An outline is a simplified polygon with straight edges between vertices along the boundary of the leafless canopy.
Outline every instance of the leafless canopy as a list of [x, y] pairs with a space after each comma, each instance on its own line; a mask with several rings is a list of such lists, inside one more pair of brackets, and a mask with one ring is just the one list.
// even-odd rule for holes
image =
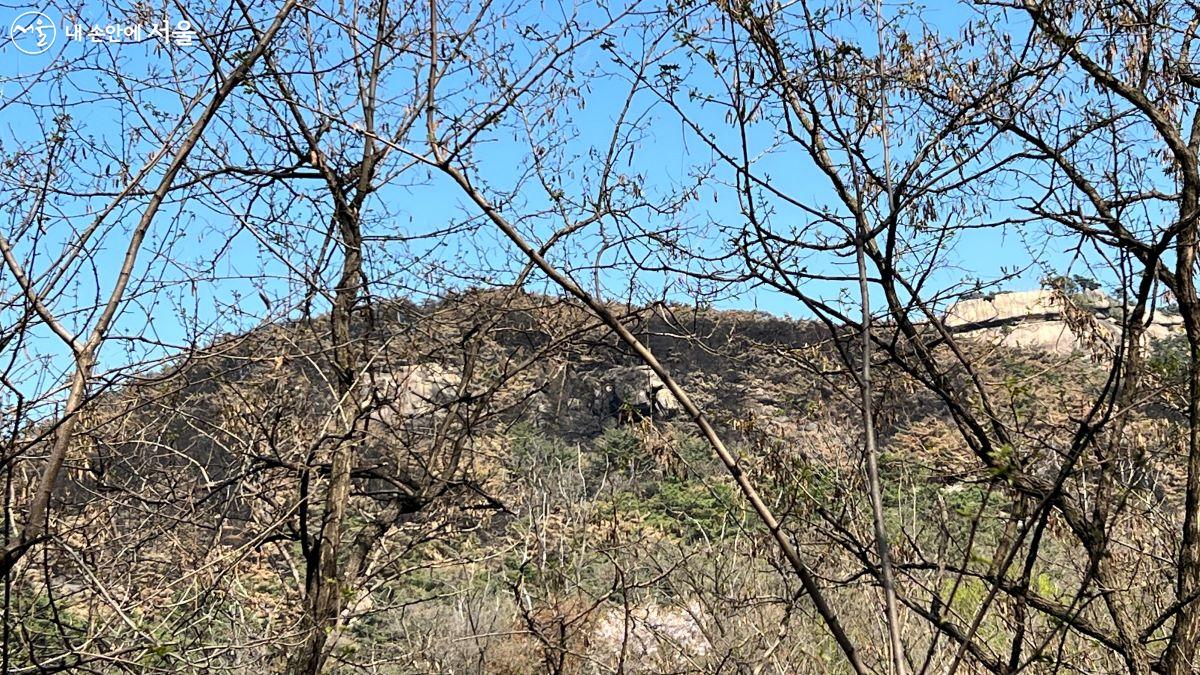
[[[0, 409], [3, 423], [2, 672], [888, 672], [1198, 672], [1200, 637], [1200, 76], [1194, 63], [1200, 6], [1180, 0], [966, 1], [948, 7], [862, 1], [506, 3], [403, 0], [207, 4], [176, 2], [46, 7], [59, 32], [51, 48], [0, 67]], [[1071, 338], [1067, 349], [1028, 349], [992, 319], [963, 321], [963, 311], [1038, 285], [1039, 322]]]

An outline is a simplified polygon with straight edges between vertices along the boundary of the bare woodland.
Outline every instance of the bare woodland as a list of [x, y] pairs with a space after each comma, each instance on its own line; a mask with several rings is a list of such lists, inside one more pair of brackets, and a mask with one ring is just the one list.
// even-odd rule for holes
[[[1178, 0], [981, 0], [925, 6], [881, 1], [476, 3], [418, 0], [234, 3], [105, 4], [50, 9], [136, 20], [185, 16], [198, 31], [192, 48], [70, 43], [4, 73], [0, 99], [0, 400], [4, 578], [0, 673], [1200, 673], [1200, 284], [1200, 5]], [[996, 344], [946, 314], [957, 303], [995, 297], [1032, 279], [1079, 342], [1065, 354]], [[1179, 328], [1166, 337], [1153, 330], [1165, 315]]]

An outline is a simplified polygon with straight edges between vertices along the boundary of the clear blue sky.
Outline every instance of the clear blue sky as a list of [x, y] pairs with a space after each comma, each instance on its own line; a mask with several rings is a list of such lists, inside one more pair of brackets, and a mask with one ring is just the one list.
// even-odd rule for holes
[[[91, 26], [131, 26], [137, 21], [113, 6], [85, 1], [76, 20], [56, 4], [30, 6], [0, 3], [0, 22], [7, 38], [10, 22], [31, 9], [42, 11], [57, 27], [56, 43], [44, 54], [23, 54], [6, 38], [0, 54], [0, 150], [5, 158], [23, 147], [37, 155], [59, 112], [69, 112], [70, 147], [91, 150], [74, 160], [94, 174], [114, 173], [108, 188], [119, 184], [121, 159], [136, 166], [152, 143], [127, 138], [133, 129], [160, 114], [159, 125], [170, 125], [184, 108], [184, 98], [163, 92], [158, 85], [175, 82], [184, 97], [199, 94], [205, 82], [192, 74], [206, 72], [205, 54], [198, 46], [165, 48], [152, 38], [140, 43], [72, 40], [65, 27], [75, 21]], [[288, 312], [282, 299], [298, 295], [290, 264], [301, 268], [316, 259], [321, 237], [287, 242], [300, 259], [280, 261], [262, 239], [271, 233], [240, 228], [236, 218], [211, 199], [168, 204], [154, 227], [139, 264], [133, 302], [126, 309], [116, 331], [123, 339], [105, 348], [102, 360], [110, 365], [158, 357], [193, 341], [244, 329]], [[496, 231], [486, 226], [461, 234], [425, 238], [450, 224], [478, 215], [450, 183], [418, 169], [374, 195], [369, 235], [406, 237], [408, 241], [372, 244], [369, 254], [389, 276], [383, 294], [419, 293], [422, 286], [437, 286], [439, 271], [459, 266], [494, 269], [497, 282], [513, 269], [514, 256]], [[647, 128], [626, 171], [643, 175], [648, 194], [665, 194], [688, 180], [689, 172], [711, 161], [711, 154], [669, 110], [642, 94], [634, 104], [634, 114], [645, 116]], [[577, 132], [559, 147], [566, 170], [556, 176], [568, 192], [579, 190], [589, 171], [589, 151], [604, 150], [629, 82], [613, 76], [588, 80], [587, 108], [563, 109], [555, 122]], [[123, 250], [121, 231], [137, 220], [145, 201], [133, 200], [109, 218], [92, 262], [74, 268], [52, 305], [76, 330], [90, 324], [92, 313], [71, 311], [95, 304], [94, 287], [110, 288]], [[949, 269], [938, 283], [953, 283], [968, 275], [990, 280], [1030, 259], [1027, 246], [1044, 244], [1036, 235], [987, 229], [963, 237], [955, 251], [960, 270]], [[27, 228], [13, 241], [19, 252], [40, 251], [33, 274], [47, 270], [54, 252], [108, 202], [107, 198], [83, 199], [62, 195], [53, 201], [50, 218], [39, 235]], [[683, 214], [668, 217], [646, 212], [641, 216], [649, 229], [671, 226], [670, 217], [697, 228], [698, 244], [717, 250], [723, 242], [702, 240], [712, 223], [738, 223], [742, 218], [735, 199], [720, 181], [707, 185]], [[761, 169], [796, 197], [816, 203], [831, 199], [827, 183], [805, 158], [779, 152], [760, 161]], [[498, 134], [481, 147], [478, 170], [499, 188], [512, 183], [516, 168], [528, 164], [528, 143]], [[23, 370], [29, 392], [46, 390], [68, 365], [63, 349], [41, 328], [20, 357], [31, 365]], [[22, 181], [34, 174], [17, 169], [0, 178], [7, 203], [1, 206], [5, 234], [15, 233], [31, 204], [20, 200]], [[721, 300], [718, 305], [804, 316], [796, 302], [760, 288]], [[588, 264], [599, 235], [592, 232], [553, 252], [554, 259], [566, 265]], [[550, 204], [538, 190], [523, 189], [505, 208], [512, 215], [534, 211]], [[245, 149], [208, 146], [203, 151], [208, 158], [228, 152], [231, 162], [264, 163], [251, 139]], [[322, 215], [300, 202], [286, 213], [299, 224], [310, 223], [320, 231]], [[576, 64], [582, 71], [606, 62], [609, 55], [594, 45], [580, 53]], [[544, 237], [558, 225], [551, 217], [519, 221], [530, 235]], [[532, 6], [504, 29], [516, 35], [547, 10]], [[665, 285], [679, 280], [644, 274], [637, 280], [652, 296]], [[1033, 288], [1043, 271], [1034, 270], [1007, 284], [1007, 288]], [[54, 184], [64, 190], [95, 188], [68, 176], [55, 175]], [[246, 130], [217, 127], [213, 137], [247, 139]], [[618, 271], [603, 278], [610, 291], [627, 286], [627, 280]], [[106, 64], [124, 75], [123, 83], [85, 64]], [[270, 219], [264, 202], [254, 202], [249, 220]], [[1046, 259], [1068, 264], [1054, 249], [1065, 244], [1051, 241]], [[947, 24], [963, 20], [964, 12], [944, 12]], [[6, 295], [16, 290], [7, 272], [2, 287]], [[184, 18], [179, 9], [166, 9], [173, 24]], [[672, 297], [686, 300], [684, 290], [673, 286]], [[729, 181], [728, 170], [717, 168], [719, 180]], [[116, 96], [121, 85], [133, 92]], [[712, 112], [713, 128], [722, 126]]]

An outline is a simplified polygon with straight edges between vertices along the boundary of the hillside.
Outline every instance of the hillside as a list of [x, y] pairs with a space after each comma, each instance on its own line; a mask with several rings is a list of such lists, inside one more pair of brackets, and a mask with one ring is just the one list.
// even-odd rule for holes
[[[55, 580], [56, 620], [37, 596], [22, 596], [20, 606], [50, 631], [26, 635], [21, 654], [50, 653], [59, 630], [88, 636], [100, 627], [141, 648], [139, 662], [165, 669], [281, 667], [304, 585], [305, 523], [321, 511], [303, 498], [329, 469], [324, 459], [331, 444], [352, 442], [355, 449], [347, 566], [355, 579], [334, 652], [338, 671], [409, 672], [717, 672], [726, 663], [773, 673], [834, 658], [837, 649], [808, 616], [793, 615], [795, 589], [775, 572], [776, 556], [720, 465], [658, 379], [576, 306], [540, 296], [472, 292], [431, 304], [383, 303], [362, 314], [357, 330], [362, 367], [349, 430], [335, 396], [321, 319], [267, 327], [220, 341], [139, 385], [108, 395], [88, 419], [69, 458], [70, 481], [59, 494], [63, 549], [44, 561]], [[626, 319], [705, 410], [790, 527], [832, 537], [803, 545], [829, 582], [851, 571], [867, 524], [854, 384], [837, 358], [838, 337], [818, 325], [755, 313], [663, 306], [625, 311]], [[902, 533], [893, 556], [919, 578], [928, 547], [960, 551], [971, 560], [999, 554], [1022, 501], [1008, 499], [1004, 473], [980, 464], [961, 440], [943, 402], [881, 354], [876, 401], [889, 518]], [[1070, 331], [1054, 310], [1012, 311], [1017, 296], [957, 305], [948, 315], [963, 336], [1022, 443], [1007, 460], [1040, 475], [1054, 475], [1077, 414], [1104, 381], [1105, 369], [1078, 348], [1008, 341], [1036, 321], [1038, 333]], [[1160, 440], [1172, 435], [1177, 414], [1166, 398], [1149, 405], [1121, 432], [1151, 451], [1129, 474], [1130, 500], [1176, 514], [1180, 468]], [[1046, 537], [1056, 570], [1042, 582], [1065, 592], [1074, 577], [1070, 540], [1056, 523]], [[120, 629], [122, 602], [133, 602], [152, 635]], [[844, 615], [855, 630], [872, 636], [872, 609], [849, 604]], [[976, 604], [979, 586], [965, 583], [959, 603]], [[269, 645], [246, 640], [258, 632], [285, 636]], [[855, 593], [852, 582], [834, 597]]]

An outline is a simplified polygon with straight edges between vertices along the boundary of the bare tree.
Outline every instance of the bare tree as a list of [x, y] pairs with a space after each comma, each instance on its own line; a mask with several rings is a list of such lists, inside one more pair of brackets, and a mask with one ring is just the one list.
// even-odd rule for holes
[[[877, 2], [590, 4], [552, 7], [393, 0], [360, 4], [173, 6], [199, 29], [197, 52], [164, 54], [148, 95], [121, 78], [107, 101], [131, 112], [130, 131], [111, 143], [89, 137], [81, 103], [43, 102], [45, 73], [3, 105], [42, 125], [46, 138], [8, 149], [0, 187], [13, 198], [0, 239], [8, 283], [0, 297], [5, 403], [5, 670], [105, 669], [341, 671], [539, 669], [555, 672], [717, 671], [790, 672], [800, 664], [862, 672], [1017, 672], [1066, 667], [1137, 673], [1192, 671], [1200, 639], [1200, 304], [1193, 279], [1199, 186], [1191, 49], [1197, 13], [1185, 3], [974, 3], [955, 14]], [[1041, 276], [1038, 300], [1073, 337], [1070, 355], [1012, 348], [1005, 322], [961, 317], [991, 292]], [[96, 46], [54, 68], [119, 72], [122, 58]], [[808, 322], [785, 322], [743, 309], [760, 301], [800, 311]], [[1159, 334], [1166, 303], [1179, 313], [1184, 348]]]
[[[122, 305], [127, 300], [126, 291], [145, 238], [163, 202], [192, 151], [230, 93], [247, 78], [255, 62], [266, 50], [295, 7], [295, 3], [284, 3], [269, 26], [247, 53], [247, 57], [225, 76], [216, 73], [217, 89], [190, 125], [181, 125], [180, 132], [186, 130], [177, 142], [164, 145], [125, 187], [122, 193], [85, 228], [78, 239], [71, 242], [58, 262], [62, 269], [69, 268], [73, 256], [87, 245], [88, 239], [118, 207], [124, 207], [123, 199], [139, 189], [139, 183], [163, 160], [170, 158], [156, 187], [152, 191], [140, 218], [132, 231], [115, 280], [92, 325], [85, 335], [74, 335], [46, 305], [45, 297], [58, 294], [55, 284], [63, 279], [61, 273], [52, 277], [49, 287], [40, 288], [14, 253], [14, 248], [6, 238], [0, 237], [0, 247], [7, 269], [28, 304], [35, 309], [39, 318], [70, 350], [74, 358], [74, 367], [63, 412], [55, 426], [54, 439], [41, 475], [26, 512], [22, 529], [16, 542], [7, 546], [0, 568], [6, 575], [28, 549], [43, 539], [50, 500], [59, 477], [80, 409], [85, 401], [98, 354]], [[28, 224], [43, 217], [36, 201], [25, 219]]]

